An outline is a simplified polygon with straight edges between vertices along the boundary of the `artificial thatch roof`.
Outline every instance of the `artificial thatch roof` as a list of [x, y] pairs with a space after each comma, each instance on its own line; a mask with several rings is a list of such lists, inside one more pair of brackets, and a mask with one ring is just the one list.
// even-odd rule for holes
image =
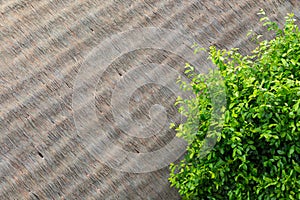
[[[253, 49], [253, 44], [245, 38], [248, 29], [254, 29], [259, 33], [257, 12], [263, 7], [271, 19], [283, 22], [287, 12], [296, 12], [299, 18], [299, 5], [298, 1], [276, 0], [190, 0], [186, 1], [174, 0], [163, 1], [103, 0], [8, 0], [0, 2], [0, 160], [0, 199], [168, 199], [179, 199], [177, 191], [168, 187], [168, 167], [161, 168], [160, 163], [169, 162], [169, 154], [157, 155], [157, 163], [147, 163], [145, 159], [137, 163], [130, 163], [130, 159], [124, 161], [128, 170], [132, 165], [136, 170], [120, 171], [115, 163], [114, 154], [110, 159], [109, 154], [114, 151], [116, 146], [134, 155], [158, 150], [166, 146], [174, 137], [174, 131], [160, 131], [155, 135], [144, 138], [138, 137], [137, 127], [128, 130], [131, 134], [126, 134], [115, 118], [111, 99], [115, 94], [115, 101], [121, 101], [118, 95], [124, 90], [132, 90], [128, 102], [124, 102], [131, 114], [132, 122], [149, 121], [149, 110], [154, 103], [165, 106], [169, 121], [178, 120], [175, 108], [172, 106], [177, 96], [168, 88], [154, 82], [135, 88], [135, 76], [137, 81], [143, 74], [134, 74], [136, 66], [147, 66], [152, 63], [159, 65], [169, 66], [178, 73], [182, 74], [184, 64], [189, 61], [173, 52], [182, 44], [176, 43], [177, 37], [173, 38], [173, 46], [156, 43], [162, 48], [139, 48], [116, 57], [101, 75], [91, 72], [86, 76], [94, 80], [94, 99], [86, 99], [77, 94], [84, 85], [78, 77], [88, 69], [84, 63], [88, 54], [97, 46], [115, 34], [147, 27], [155, 27], [164, 30], [174, 30], [196, 41], [204, 47], [214, 44], [221, 48], [240, 47], [243, 52]], [[134, 45], [140, 41], [134, 38], [129, 41], [112, 39], [109, 48], [127, 48], [122, 42]], [[77, 116], [87, 114], [84, 109], [92, 102], [94, 103], [95, 115], [91, 122], [90, 116]], [[160, 76], [167, 83], [175, 82], [176, 78], [167, 74], [159, 73], [152, 76]], [[103, 133], [107, 134], [112, 145], [103, 149], [101, 145]], [[202, 69], [206, 67], [205, 55], [199, 55], [198, 62], [202, 62]], [[120, 81], [131, 72], [132, 84]], [[154, 113], [155, 123], [159, 124], [164, 118]], [[80, 128], [90, 123], [96, 126], [88, 126], [89, 130]], [[104, 47], [103, 55], [109, 54]], [[145, 74], [152, 74], [150, 69]], [[170, 152], [178, 152], [173, 148]], [[151, 36], [151, 30], [146, 37]], [[122, 85], [128, 86], [122, 89]]]

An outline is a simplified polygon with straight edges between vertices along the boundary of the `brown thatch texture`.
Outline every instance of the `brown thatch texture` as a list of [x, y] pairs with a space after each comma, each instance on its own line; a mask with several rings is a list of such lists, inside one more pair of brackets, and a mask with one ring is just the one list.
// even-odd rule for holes
[[[270, 18], [282, 22], [287, 12], [296, 12], [299, 18], [299, 3], [295, 0], [214, 0], [181, 1], [177, 0], [160, 1], [156, 0], [135, 1], [131, 0], [110, 1], [84, 0], [0, 0], [0, 165], [0, 199], [141, 199], [180, 199], [175, 189], [170, 189], [167, 179], [169, 171], [167, 167], [153, 172], [139, 174], [123, 172], [107, 167], [93, 154], [86, 150], [85, 138], [76, 131], [73, 114], [72, 99], [74, 82], [80, 69], [80, 64], [88, 53], [104, 39], [116, 33], [140, 27], [160, 27], [189, 33], [205, 47], [214, 44], [223, 48], [240, 47], [245, 53], [254, 47], [245, 37], [248, 30], [257, 28], [258, 19], [256, 13], [263, 7]], [[96, 96], [97, 113], [103, 124], [113, 125], [113, 117], [110, 111], [110, 93], [116, 81], [136, 64], [145, 63], [166, 63], [175, 67], [180, 71], [185, 62], [182, 58], [162, 50], [147, 49], [130, 52], [114, 61], [96, 86], [100, 92]], [[154, 84], [144, 86], [135, 92], [133, 95], [147, 97], [152, 90], [153, 94], [141, 106], [134, 102], [134, 96], [128, 107], [132, 108], [139, 107], [139, 111], [133, 112], [136, 118], [147, 118], [149, 107], [153, 102], [166, 102], [165, 106], [170, 106], [169, 117], [176, 113], [171, 106], [176, 96]], [[169, 134], [149, 140], [124, 138], [118, 139], [118, 144], [128, 151], [137, 152], [154, 150], [165, 145], [174, 133]]]

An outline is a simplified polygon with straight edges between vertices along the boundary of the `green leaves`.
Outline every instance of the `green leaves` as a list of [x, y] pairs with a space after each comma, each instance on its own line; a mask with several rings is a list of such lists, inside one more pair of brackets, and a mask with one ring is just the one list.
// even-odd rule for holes
[[[181, 106], [178, 111], [187, 117], [186, 122], [177, 126], [174, 123], [171, 127], [176, 129], [178, 136], [186, 139], [189, 143], [185, 158], [178, 164], [170, 164], [171, 171], [169, 180], [172, 186], [178, 188], [179, 192], [184, 199], [300, 199], [300, 86], [300, 33], [292, 14], [288, 14], [284, 27], [280, 30], [278, 25], [265, 16], [265, 12], [261, 10], [259, 14], [262, 15], [261, 22], [270, 30], [275, 31], [276, 35], [274, 39], [261, 41], [261, 36], [256, 36], [258, 46], [250, 55], [242, 56], [237, 49], [225, 50], [218, 50], [211, 46], [208, 52], [211, 60], [218, 68], [226, 86], [226, 108], [222, 108], [223, 124], [215, 124], [213, 117], [214, 110], [212, 104], [217, 101], [211, 98], [207, 80], [214, 80], [216, 88], [218, 81], [213, 78], [213, 72], [207, 75], [196, 74], [193, 67], [187, 64], [186, 69], [187, 76], [191, 79], [190, 83], [179, 81], [183, 90], [192, 90], [196, 98], [186, 99], [178, 98], [176, 104]], [[203, 141], [211, 125], [224, 128], [218, 133], [212, 133], [221, 136], [218, 142], [205, 158], [199, 150], [205, 145]], [[196, 52], [204, 49], [195, 46]]]

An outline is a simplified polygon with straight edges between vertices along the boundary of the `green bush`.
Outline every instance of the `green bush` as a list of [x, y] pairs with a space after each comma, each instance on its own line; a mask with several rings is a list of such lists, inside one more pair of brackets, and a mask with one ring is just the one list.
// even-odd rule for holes
[[[195, 98], [189, 99], [178, 99], [177, 104], [181, 105], [179, 111], [187, 117], [187, 121], [176, 128], [179, 137], [183, 137], [189, 141], [185, 158], [178, 164], [171, 164], [170, 182], [172, 187], [176, 187], [183, 199], [260, 199], [264, 200], [273, 199], [300, 199], [300, 106], [300, 33], [292, 14], [288, 14], [284, 27], [280, 29], [278, 25], [264, 16], [261, 19], [267, 29], [275, 34], [274, 39], [260, 41], [260, 36], [255, 36], [258, 46], [250, 55], [242, 56], [237, 49], [225, 50], [217, 50], [214, 46], [209, 49], [209, 58], [218, 68], [225, 85], [226, 99], [225, 107], [220, 108], [225, 114], [219, 117], [225, 120], [218, 124], [212, 124], [212, 115], [214, 111], [213, 100], [207, 86], [213, 78], [205, 79], [205, 75], [193, 74], [193, 67], [188, 65], [186, 71], [192, 79], [190, 83], [181, 82], [182, 88], [193, 91]], [[209, 133], [211, 138], [217, 137], [217, 144], [208, 152], [202, 151], [204, 139], [209, 130], [218, 130], [217, 127], [222, 127], [219, 133], [213, 132]], [[265, 14], [262, 10], [260, 14]]]

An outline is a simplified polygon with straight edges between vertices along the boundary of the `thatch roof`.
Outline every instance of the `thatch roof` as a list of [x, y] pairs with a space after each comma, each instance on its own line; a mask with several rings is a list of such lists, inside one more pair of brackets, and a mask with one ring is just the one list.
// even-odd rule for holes
[[[116, 161], [108, 156], [116, 146], [135, 154], [156, 151], [166, 146], [174, 137], [174, 131], [159, 131], [157, 135], [146, 138], [139, 138], [135, 128], [128, 130], [133, 135], [127, 134], [118, 125], [113, 112], [112, 99], [115, 89], [121, 93], [123, 84], [133, 90], [127, 104], [132, 116], [132, 121], [136, 122], [149, 120], [148, 111], [154, 103], [165, 106], [169, 120], [177, 120], [176, 109], [172, 106], [177, 96], [168, 88], [163, 87], [155, 82], [136, 88], [129, 84], [119, 81], [137, 66], [146, 66], [151, 63], [169, 66], [178, 73], [182, 73], [184, 64], [190, 61], [175, 54], [177, 45], [164, 48], [165, 44], [161, 44], [161, 49], [149, 48], [130, 51], [115, 58], [101, 75], [90, 73], [94, 81], [94, 99], [74, 98], [77, 83], [80, 91], [81, 82], [78, 77], [86, 71], [84, 61], [89, 53], [106, 39], [118, 33], [139, 28], [152, 27], [174, 30], [192, 38], [205, 47], [214, 44], [221, 48], [240, 47], [244, 53], [255, 47], [246, 38], [247, 30], [254, 29], [259, 33], [257, 12], [263, 7], [271, 19], [283, 22], [287, 12], [296, 12], [298, 18], [300, 5], [297, 1], [277, 0], [230, 0], [148, 1], [106, 1], [88, 0], [84, 1], [64, 0], [8, 0], [0, 2], [0, 168], [0, 199], [160, 199], [179, 199], [177, 191], [170, 188], [168, 181], [168, 167], [160, 168], [162, 162], [168, 162], [171, 154], [157, 155], [157, 163], [148, 163], [144, 159], [139, 164], [124, 160], [128, 170], [131, 165], [141, 169], [124, 172], [113, 166]], [[91, 122], [89, 116], [77, 116], [86, 114], [84, 108], [92, 102], [95, 106], [95, 121]], [[105, 131], [112, 146], [101, 148], [102, 135]], [[176, 77], [161, 74], [165, 83], [176, 82]], [[126, 45], [112, 42], [110, 47], [126, 49]], [[153, 125], [154, 129], [165, 116], [158, 115]], [[134, 45], [140, 40], [132, 38], [128, 45]], [[89, 130], [79, 128], [93, 122], [95, 127], [89, 125]], [[204, 54], [198, 58], [206, 67]], [[170, 153], [181, 151], [170, 149]], [[117, 92], [116, 101], [120, 100]], [[108, 154], [103, 161], [104, 153]], [[96, 127], [99, 135], [95, 134]]]

